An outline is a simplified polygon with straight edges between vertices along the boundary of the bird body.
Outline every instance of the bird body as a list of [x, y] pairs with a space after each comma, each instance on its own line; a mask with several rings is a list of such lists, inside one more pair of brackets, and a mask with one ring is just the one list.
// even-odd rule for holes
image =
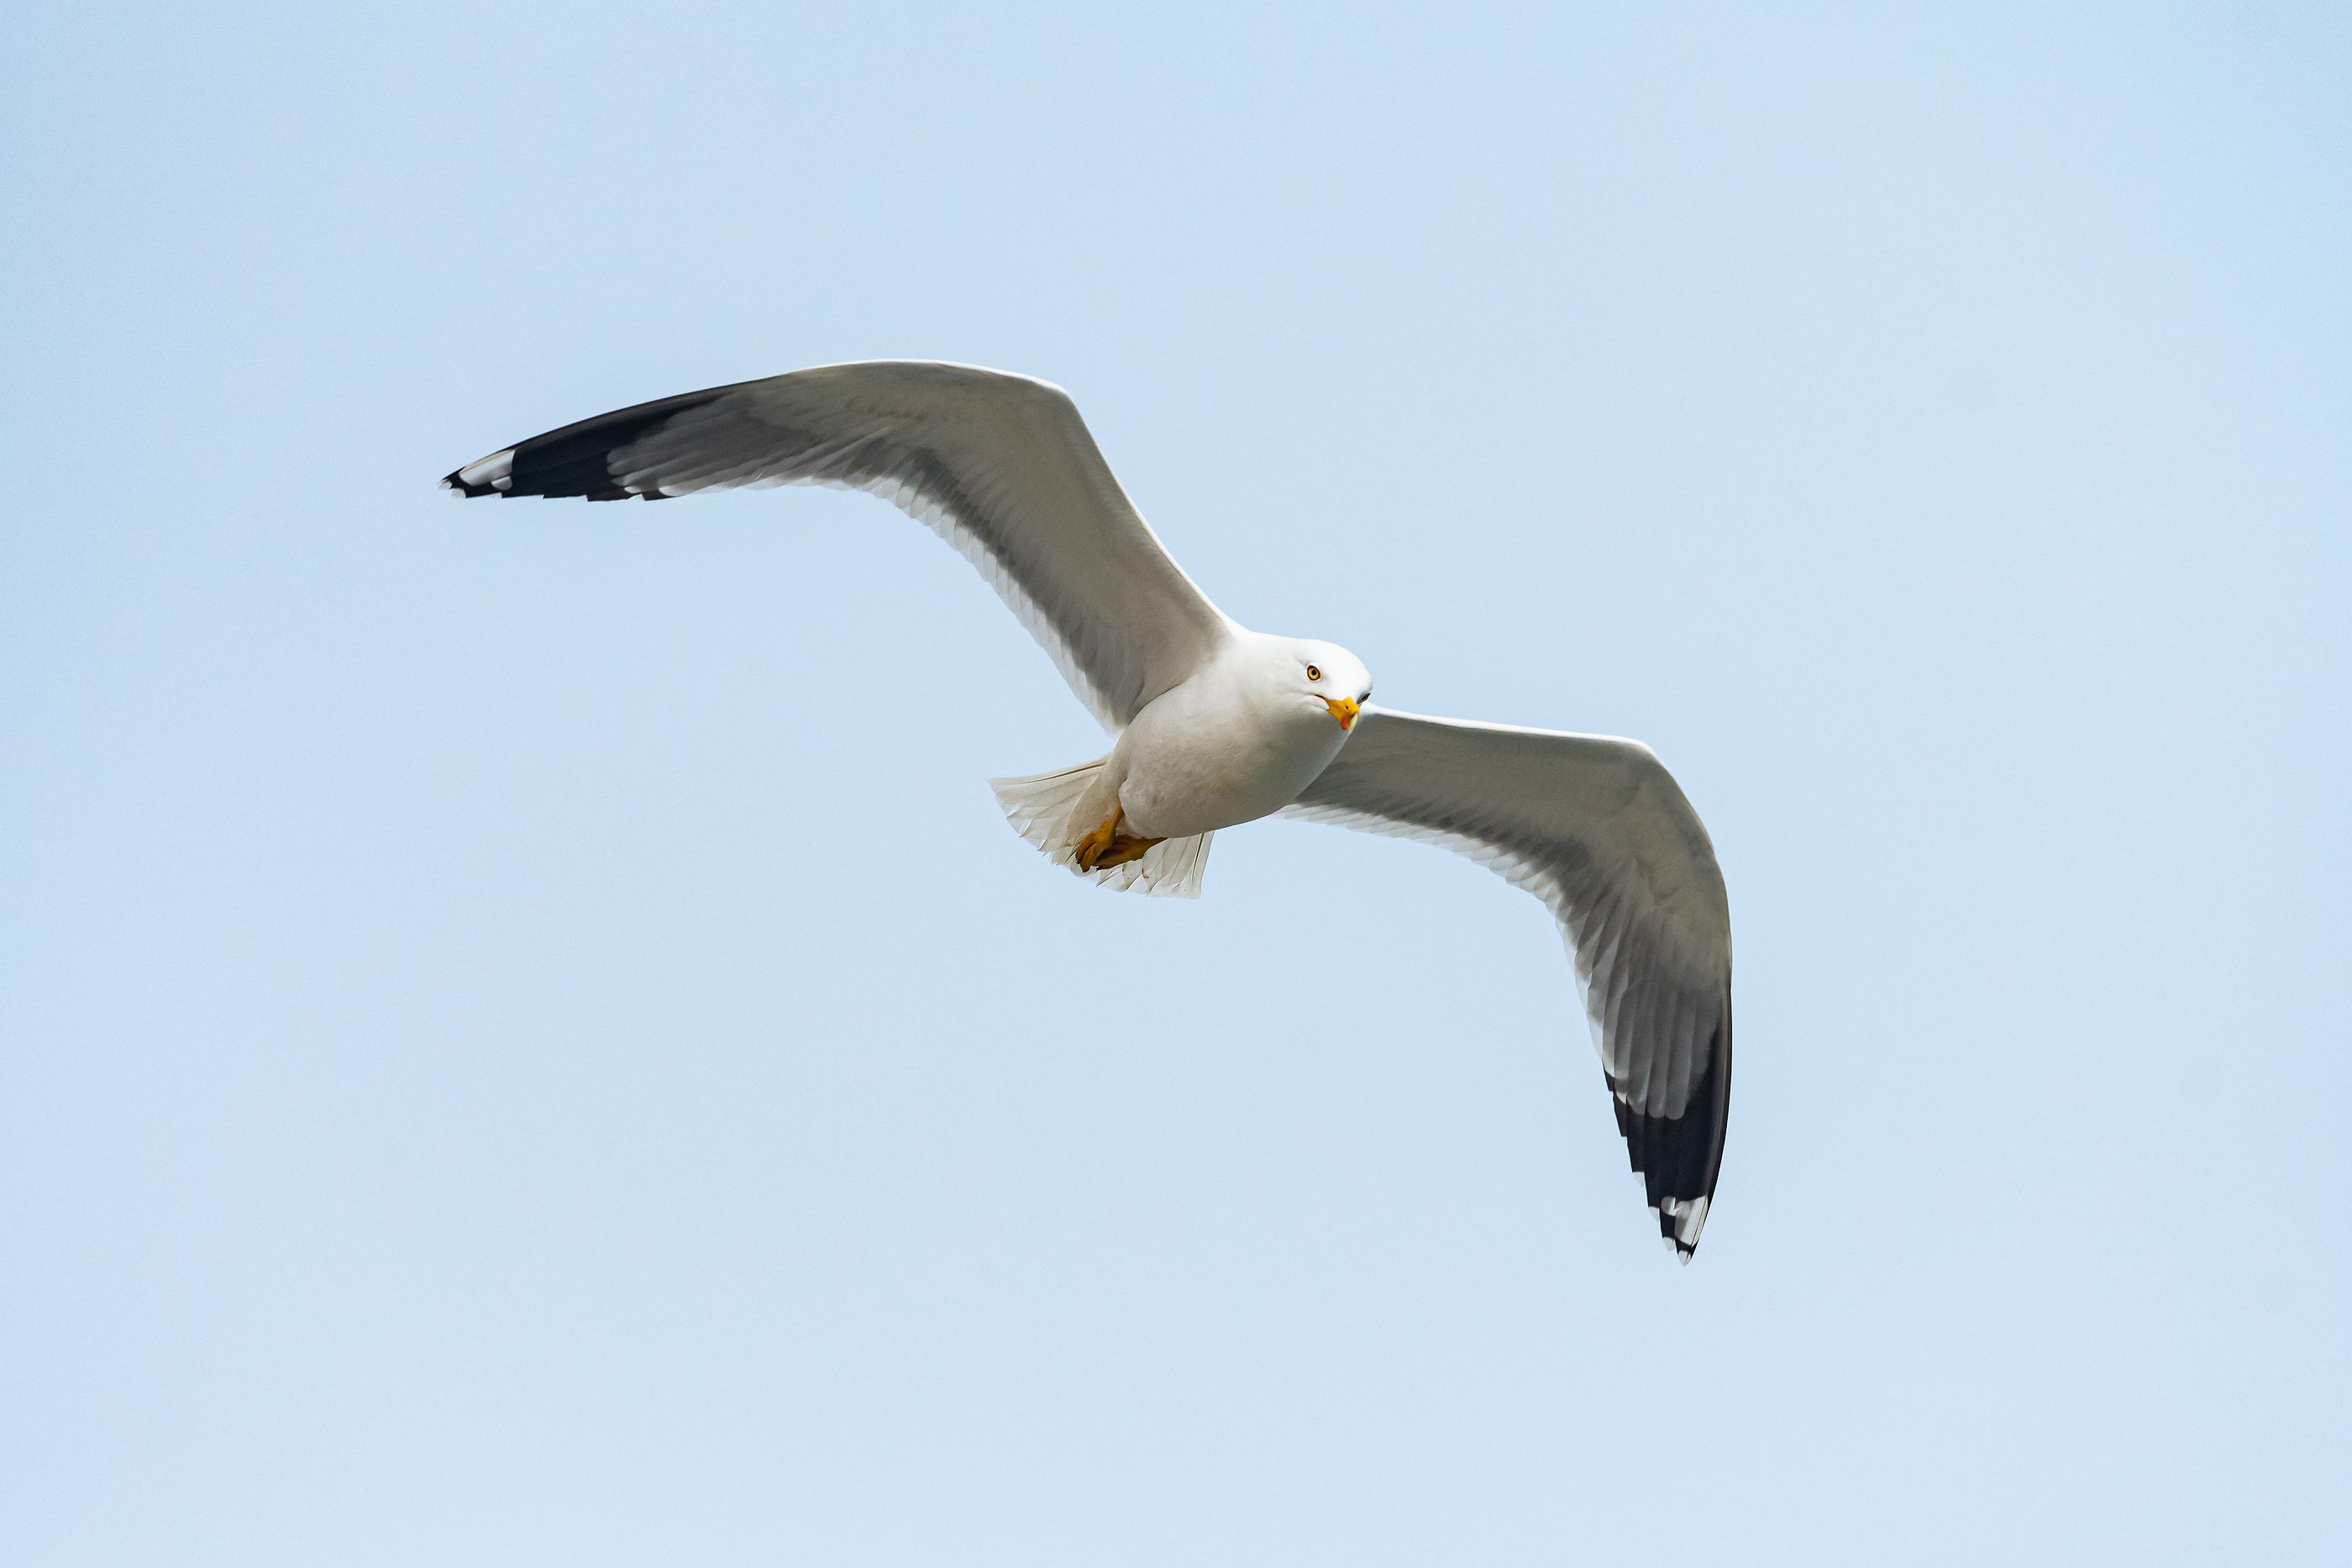
[[1055, 862], [1107, 885], [1154, 894], [1197, 897], [1211, 837], [1216, 830], [1271, 815], [1295, 803], [1339, 751], [1370, 692], [1370, 677], [1359, 659], [1333, 643], [1267, 636], [1232, 624], [1192, 674], [1144, 706], [1101, 759], [1052, 774], [991, 781], [1014, 827]]
[[1197, 834], [1271, 815], [1292, 803], [1339, 751], [1349, 735], [1329, 711], [1329, 699], [1339, 696], [1359, 705], [1370, 695], [1371, 681], [1360, 660], [1336, 646], [1236, 630], [1202, 670], [1145, 707], [1121, 735], [1110, 756], [1120, 803], [1138, 832], [1160, 838]]
[[1706, 831], [1672, 778], [1644, 746], [1610, 737], [1422, 717], [1370, 706], [1371, 676], [1359, 658], [1333, 643], [1254, 632], [1225, 617], [1180, 569], [1126, 497], [1066, 393], [1044, 382], [968, 367], [917, 361], [823, 367], [657, 401], [562, 427], [465, 465], [443, 482], [462, 494], [658, 500], [703, 489], [810, 482], [867, 489], [894, 501], [970, 558], [1045, 647], [1113, 740], [1106, 756], [1053, 772], [990, 781], [1012, 826], [1055, 863], [1108, 888], [1196, 897], [1215, 831], [1278, 813], [1429, 841], [1463, 852], [1546, 901], [1568, 942], [1631, 1160], [1669, 1245], [1687, 1261], [1704, 1227], [1720, 1167], [1731, 1066], [1729, 924], [1722, 881]]

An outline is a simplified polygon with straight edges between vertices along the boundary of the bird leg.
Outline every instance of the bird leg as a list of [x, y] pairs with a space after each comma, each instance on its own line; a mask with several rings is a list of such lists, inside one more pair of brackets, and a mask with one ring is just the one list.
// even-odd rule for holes
[[1118, 832], [1124, 809], [1115, 806], [1111, 815], [1080, 840], [1075, 850], [1075, 861], [1080, 871], [1088, 872], [1112, 868], [1137, 860], [1164, 839], [1140, 837]]

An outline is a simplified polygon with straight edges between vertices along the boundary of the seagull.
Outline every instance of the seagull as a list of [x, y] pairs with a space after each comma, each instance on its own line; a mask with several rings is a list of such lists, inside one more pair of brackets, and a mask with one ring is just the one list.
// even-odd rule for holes
[[1196, 898], [1215, 831], [1276, 813], [1436, 843], [1488, 866], [1549, 905], [1571, 957], [1629, 1159], [1668, 1246], [1687, 1263], [1706, 1222], [1722, 1162], [1731, 1070], [1731, 946], [1727, 895], [1707, 833], [1677, 783], [1647, 747], [1627, 739], [1418, 716], [1371, 705], [1372, 676], [1358, 656], [1328, 642], [1255, 632], [1223, 613], [1174, 560], [1122, 490], [1067, 393], [1049, 382], [945, 362], [883, 361], [821, 367], [664, 398], [562, 426], [458, 467], [442, 484], [466, 497], [660, 500], [707, 490], [815, 483], [877, 493], [925, 524], [971, 560], [1034, 636], [1112, 740], [1104, 757], [1055, 771], [990, 781], [1013, 829], [1057, 865], [1108, 888]]

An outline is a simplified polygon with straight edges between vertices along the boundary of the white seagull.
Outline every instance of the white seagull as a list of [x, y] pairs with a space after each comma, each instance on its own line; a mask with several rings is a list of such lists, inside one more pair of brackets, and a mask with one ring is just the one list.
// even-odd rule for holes
[[459, 467], [443, 484], [467, 496], [664, 499], [703, 490], [810, 482], [876, 492], [929, 527], [971, 560], [1052, 656], [1113, 741], [1107, 756], [1054, 772], [991, 781], [1013, 829], [1058, 864], [1109, 888], [1197, 897], [1213, 831], [1276, 812], [1440, 843], [1487, 865], [1549, 904], [1570, 951], [1631, 1162], [1667, 1241], [1685, 1262], [1699, 1240], [1721, 1166], [1731, 1068], [1731, 945], [1726, 892], [1706, 831], [1674, 779], [1645, 746], [1625, 739], [1420, 716], [1370, 706], [1371, 674], [1355, 655], [1329, 643], [1252, 632], [1223, 613], [1178, 566], [1122, 491], [1067, 394], [1050, 383], [990, 370], [928, 362], [871, 362], [818, 368], [666, 398], [566, 425]]

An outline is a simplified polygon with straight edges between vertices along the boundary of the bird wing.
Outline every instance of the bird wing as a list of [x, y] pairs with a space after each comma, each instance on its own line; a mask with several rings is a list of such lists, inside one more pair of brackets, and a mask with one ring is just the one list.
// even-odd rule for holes
[[1066, 393], [1050, 383], [987, 370], [927, 362], [874, 362], [817, 368], [667, 398], [608, 413], [536, 436], [453, 472], [442, 483], [467, 496], [662, 499], [700, 490], [812, 482], [876, 492], [924, 523], [969, 558], [1055, 659], [1072, 688], [1108, 730], [1124, 727], [1142, 706], [1199, 669], [1230, 633], [1231, 624], [1173, 560], [1122, 491]]
[[1577, 968], [1620, 1127], [1664, 1234], [1685, 1260], [1696, 1246], [1716, 1185], [1724, 1142], [1731, 1068], [1731, 941], [1725, 888], [1705, 829], [1673, 778], [1647, 747], [1630, 740], [1437, 719], [1367, 707], [1338, 757], [1286, 814], [1439, 843], [1472, 857], [1542, 898], [1555, 914]]

